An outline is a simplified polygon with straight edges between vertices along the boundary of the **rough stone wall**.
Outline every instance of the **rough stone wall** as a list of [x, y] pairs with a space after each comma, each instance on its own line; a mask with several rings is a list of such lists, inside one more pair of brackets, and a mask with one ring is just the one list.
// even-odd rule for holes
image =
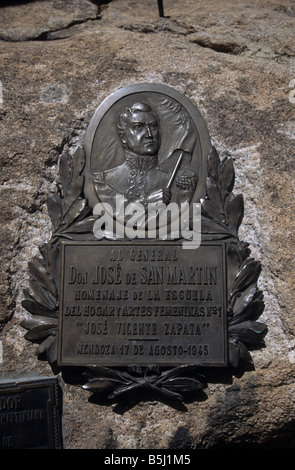
[[28, 280], [27, 263], [50, 238], [52, 228], [45, 201], [58, 180], [58, 159], [64, 151], [72, 152], [83, 139], [88, 124], [96, 108], [105, 97], [122, 86], [139, 82], [163, 83], [175, 88], [195, 102], [206, 121], [212, 140], [220, 155], [233, 157], [236, 173], [235, 192], [242, 192], [245, 199], [245, 214], [239, 237], [250, 243], [253, 256], [262, 261], [263, 268], [259, 283], [265, 297], [265, 310], [261, 319], [268, 327], [265, 349], [252, 352], [255, 369], [210, 383], [201, 400], [177, 405], [144, 395], [130, 398], [127, 402], [109, 404], [92, 400], [88, 392], [67, 383], [64, 390], [65, 446], [69, 449], [151, 449], [274, 448], [295, 448], [295, 383], [294, 246], [294, 174], [295, 104], [289, 101], [289, 81], [295, 78], [294, 30], [295, 8], [293, 0], [211, 0], [204, 2], [193, 0], [164, 0], [165, 18], [158, 18], [157, 0], [114, 0], [110, 2], [48, 0], [32, 2], [5, 2], [0, 9], [0, 78], [2, 86], [2, 101], [0, 105], [1, 153], [1, 226], [0, 337], [3, 351], [1, 375], [20, 370], [52, 375], [51, 367], [35, 357], [36, 346], [26, 341], [20, 323], [28, 313], [21, 307], [22, 291]]

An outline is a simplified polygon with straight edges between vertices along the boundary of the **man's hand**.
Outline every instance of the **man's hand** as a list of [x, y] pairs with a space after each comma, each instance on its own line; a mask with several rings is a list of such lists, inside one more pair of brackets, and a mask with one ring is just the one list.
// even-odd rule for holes
[[172, 195], [170, 190], [165, 188], [166, 189], [160, 189], [152, 192], [148, 195], [147, 200], [148, 203], [153, 203], [162, 202], [167, 205], [170, 202], [171, 198]]

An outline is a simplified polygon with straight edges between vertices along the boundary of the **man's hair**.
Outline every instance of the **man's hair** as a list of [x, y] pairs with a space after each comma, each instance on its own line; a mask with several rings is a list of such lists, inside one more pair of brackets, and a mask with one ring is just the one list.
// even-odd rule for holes
[[[118, 117], [117, 124], [117, 128], [119, 132], [120, 133], [124, 133], [127, 126], [128, 121], [131, 117], [134, 112], [148, 112], [153, 111], [150, 105], [149, 105], [145, 103], [137, 102], [132, 105], [133, 106], [127, 107], [125, 107], [120, 113]], [[155, 115], [156, 117], [156, 112]]]

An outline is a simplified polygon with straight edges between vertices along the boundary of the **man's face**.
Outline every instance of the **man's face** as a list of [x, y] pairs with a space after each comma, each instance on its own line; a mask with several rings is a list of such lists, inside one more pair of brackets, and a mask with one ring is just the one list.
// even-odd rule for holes
[[130, 151], [142, 156], [152, 156], [158, 153], [160, 141], [158, 124], [155, 113], [151, 111], [135, 111], [129, 119], [126, 129], [122, 137], [122, 141]]

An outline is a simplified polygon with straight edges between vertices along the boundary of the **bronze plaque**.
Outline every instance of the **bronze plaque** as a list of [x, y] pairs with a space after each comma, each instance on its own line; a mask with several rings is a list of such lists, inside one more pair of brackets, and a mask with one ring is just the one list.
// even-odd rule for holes
[[67, 374], [74, 375], [73, 381], [87, 390], [114, 399], [132, 390], [145, 389], [175, 399], [183, 400], [186, 393], [196, 393], [205, 387], [206, 366], [221, 368], [253, 367], [250, 350], [263, 346], [267, 327], [258, 320], [264, 309], [263, 292], [257, 286], [262, 264], [253, 258], [248, 244], [239, 238], [239, 229], [244, 213], [243, 195], [234, 193], [235, 174], [233, 160], [228, 157], [221, 158], [212, 143], [205, 123], [198, 109], [188, 97], [165, 85], [153, 83], [130, 84], [109, 95], [95, 110], [83, 140], [76, 149], [60, 154], [60, 178], [55, 191], [48, 195], [48, 210], [53, 226], [52, 238], [40, 248], [41, 257], [37, 256], [29, 263], [30, 277], [22, 305], [31, 315], [22, 322], [28, 340], [39, 343], [36, 353]]
[[58, 361], [61, 366], [82, 365], [92, 365], [123, 366], [127, 364], [173, 366], [187, 363], [210, 366], [227, 366], [226, 312], [226, 284], [225, 251], [223, 242], [207, 243], [201, 246], [192, 253], [176, 243], [156, 243], [125, 242], [120, 244], [111, 242], [68, 243], [63, 243], [61, 293]]
[[51, 378], [19, 379], [18, 380], [8, 379], [0, 381], [0, 449], [58, 449], [62, 448], [61, 401], [61, 390], [56, 376]]

